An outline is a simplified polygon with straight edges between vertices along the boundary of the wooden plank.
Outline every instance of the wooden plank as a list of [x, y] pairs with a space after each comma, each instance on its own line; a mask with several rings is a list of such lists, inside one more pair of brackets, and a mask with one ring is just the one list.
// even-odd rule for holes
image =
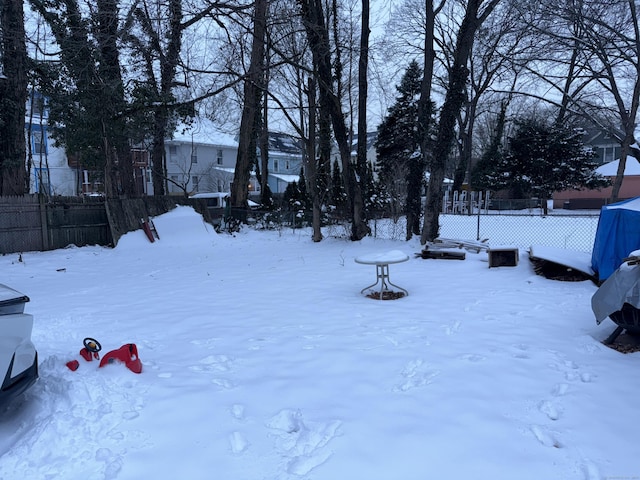
[[450, 259], [463, 260], [466, 258], [466, 254], [463, 250], [440, 249], [423, 249], [421, 253], [416, 255], [424, 259]]

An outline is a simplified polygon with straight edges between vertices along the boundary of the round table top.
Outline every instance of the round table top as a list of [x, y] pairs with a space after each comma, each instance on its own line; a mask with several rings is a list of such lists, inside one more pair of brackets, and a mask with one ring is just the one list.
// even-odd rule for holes
[[398, 250], [394, 250], [386, 252], [367, 254], [361, 256], [355, 257], [355, 262], [360, 264], [383, 265], [403, 262], [409, 260], [409, 256], [403, 252]]

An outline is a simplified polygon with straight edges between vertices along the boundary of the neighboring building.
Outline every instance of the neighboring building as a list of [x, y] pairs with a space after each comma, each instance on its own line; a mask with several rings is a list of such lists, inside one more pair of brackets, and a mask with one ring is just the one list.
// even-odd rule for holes
[[[377, 153], [374, 145], [377, 138], [377, 131], [373, 132], [368, 132], [366, 139], [366, 152], [367, 162], [369, 162], [375, 166], [377, 159]], [[337, 161], [340, 166], [342, 165], [339, 150], [337, 145], [334, 141], [332, 148], [331, 159], [331, 166]], [[354, 134], [351, 147], [351, 158], [353, 162], [357, 159], [358, 139], [358, 135]], [[375, 168], [374, 173], [375, 175]]]
[[[553, 198], [553, 208], [578, 209], [598, 209], [609, 202], [613, 188], [610, 186], [599, 190], [568, 190], [554, 193]], [[635, 158], [631, 156], [627, 156], [623, 181], [618, 196], [619, 200], [622, 200], [640, 196], [640, 162]], [[597, 168], [596, 172], [608, 178], [613, 182], [616, 176], [619, 163], [619, 159], [606, 163]]]
[[[165, 141], [168, 194], [184, 194], [186, 189], [187, 194], [191, 195], [199, 193], [229, 192], [233, 180], [238, 148], [238, 142], [233, 136], [220, 131], [210, 121], [200, 119], [190, 126], [180, 125], [171, 139]], [[259, 189], [257, 182], [252, 177], [250, 189]]]
[[[189, 195], [208, 192], [230, 192], [234, 177], [238, 148], [237, 138], [219, 131], [210, 121], [199, 120], [195, 125], [186, 127], [182, 125], [172, 139], [165, 142], [166, 148], [168, 187], [169, 194], [183, 194], [185, 188]], [[290, 182], [298, 181], [302, 165], [303, 151], [298, 141], [289, 135], [281, 133], [269, 132], [269, 143], [268, 182], [272, 193], [283, 193]], [[249, 195], [256, 196], [260, 194], [260, 183], [252, 172], [249, 187]]]
[[[584, 130], [584, 144], [593, 147], [597, 154], [597, 162], [600, 166], [595, 171], [610, 179], [612, 184], [616, 177], [621, 151], [621, 144], [611, 134], [598, 127], [591, 127]], [[569, 190], [553, 193], [553, 208], [576, 209], [599, 209], [610, 201], [612, 190], [612, 186], [597, 190]], [[621, 200], [640, 196], [640, 164], [633, 155], [628, 155], [623, 181], [617, 198]], [[636, 132], [637, 139], [640, 132]], [[633, 148], [637, 149], [637, 143]]]
[[583, 140], [585, 144], [593, 147], [597, 155], [597, 164], [603, 164], [608, 163], [620, 158], [621, 150], [620, 142], [609, 133], [600, 128], [594, 127], [584, 130], [584, 136]]
[[268, 173], [268, 182], [271, 192], [275, 194], [284, 193], [288, 184], [300, 181], [300, 173], [302, 169], [304, 149], [299, 140], [285, 133], [269, 132]]
[[[30, 182], [29, 193], [42, 193], [49, 196], [59, 195], [64, 196], [91, 195], [100, 194], [104, 191], [103, 178], [103, 171], [94, 171], [86, 168], [75, 155], [69, 154], [62, 148], [57, 146], [51, 137], [48, 122], [49, 118], [46, 98], [35, 92], [27, 101], [27, 115], [25, 119], [25, 132], [27, 143], [27, 166], [30, 176]], [[135, 180], [139, 194], [147, 193], [145, 189], [149, 179], [148, 164], [148, 152], [143, 149], [132, 149], [131, 153], [134, 166]]]
[[27, 165], [30, 176], [30, 182], [29, 193], [43, 193], [47, 195], [57, 195], [74, 196], [79, 194], [80, 172], [70, 167], [64, 149], [55, 146], [50, 136], [48, 124], [48, 110], [46, 100], [43, 96], [36, 93], [27, 102], [27, 116], [25, 120], [25, 133], [27, 144]]

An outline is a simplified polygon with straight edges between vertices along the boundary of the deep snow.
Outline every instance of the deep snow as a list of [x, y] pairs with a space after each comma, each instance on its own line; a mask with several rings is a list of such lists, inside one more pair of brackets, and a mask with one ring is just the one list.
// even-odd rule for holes
[[[488, 268], [487, 254], [467, 252], [465, 260], [424, 260], [413, 255], [421, 249], [417, 239], [409, 242], [369, 239], [358, 242], [329, 238], [313, 244], [309, 231], [243, 231], [234, 236], [218, 234], [187, 206], [154, 219], [161, 239], [151, 245], [141, 231], [126, 234], [115, 249], [92, 247], [26, 253], [0, 256], [1, 281], [31, 297], [25, 309], [35, 317], [33, 337], [40, 354], [40, 378], [34, 387], [0, 414], [0, 479], [158, 479], [283, 480], [572, 479], [639, 478], [637, 409], [639, 353], [624, 355], [600, 344], [615, 326], [609, 319], [597, 326], [589, 302], [597, 287], [591, 282], [558, 282], [535, 275], [523, 249], [518, 267]], [[395, 301], [374, 301], [359, 293], [376, 278], [374, 266], [357, 264], [354, 257], [398, 249], [412, 256], [408, 262], [390, 266], [391, 280], [409, 291], [409, 296]], [[87, 363], [77, 355], [86, 336], [98, 338], [106, 352], [129, 342], [137, 344], [144, 371], [139, 376], [119, 364], [98, 368], [97, 362]], [[64, 363], [80, 359], [80, 369], [72, 373]]]

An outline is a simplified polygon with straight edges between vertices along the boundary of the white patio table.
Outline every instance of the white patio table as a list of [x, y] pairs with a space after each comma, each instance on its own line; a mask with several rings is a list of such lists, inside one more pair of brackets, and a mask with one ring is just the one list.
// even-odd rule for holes
[[408, 291], [401, 287], [392, 283], [389, 277], [389, 265], [394, 264], [401, 263], [409, 260], [409, 256], [403, 252], [396, 250], [387, 252], [370, 254], [359, 256], [354, 259], [356, 263], [376, 266], [376, 282], [373, 284], [362, 289], [360, 293], [364, 293], [366, 290], [371, 289], [380, 283], [379, 298], [382, 299], [384, 291], [391, 291], [391, 286], [401, 291], [408, 296]]

